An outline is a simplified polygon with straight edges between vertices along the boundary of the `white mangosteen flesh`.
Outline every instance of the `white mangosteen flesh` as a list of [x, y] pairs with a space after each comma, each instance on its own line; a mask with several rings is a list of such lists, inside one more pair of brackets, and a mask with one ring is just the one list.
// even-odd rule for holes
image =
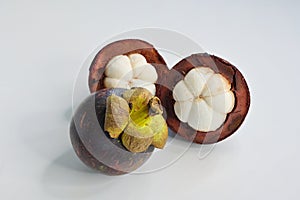
[[104, 83], [105, 87], [110, 88], [124, 88], [129, 89], [135, 87], [142, 87], [150, 91], [154, 96], [156, 91], [155, 84], [157, 80], [158, 76], [155, 68], [149, 63], [147, 61], [143, 55], [135, 53], [128, 56], [124, 55], [119, 55], [112, 58], [108, 63], [105, 70], [105, 76]]
[[235, 103], [235, 97], [233, 91], [231, 91], [231, 84], [227, 79], [220, 74], [215, 72], [209, 68], [200, 66], [192, 69], [186, 75], [183, 80], [179, 81], [175, 86], [173, 92], [173, 97], [175, 101], [174, 110], [177, 117], [180, 121], [186, 123], [195, 130], [205, 132], [214, 131], [221, 127], [225, 121], [228, 113], [229, 113], [233, 110]]

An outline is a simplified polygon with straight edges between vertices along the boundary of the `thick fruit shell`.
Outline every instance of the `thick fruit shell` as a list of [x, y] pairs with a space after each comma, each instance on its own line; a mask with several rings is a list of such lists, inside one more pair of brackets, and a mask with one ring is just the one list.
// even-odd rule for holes
[[106, 102], [107, 97], [113, 94], [121, 96], [125, 89], [103, 89], [87, 97], [80, 105], [76, 111], [71, 122], [70, 129], [70, 136], [73, 147], [78, 157], [88, 166], [94, 169], [98, 170], [107, 175], [119, 175], [128, 173], [133, 171], [140, 167], [151, 155], [154, 149], [153, 145], [149, 147], [146, 152], [140, 153], [133, 153], [126, 150], [119, 139], [113, 139], [109, 137], [108, 133], [104, 131], [104, 125]]

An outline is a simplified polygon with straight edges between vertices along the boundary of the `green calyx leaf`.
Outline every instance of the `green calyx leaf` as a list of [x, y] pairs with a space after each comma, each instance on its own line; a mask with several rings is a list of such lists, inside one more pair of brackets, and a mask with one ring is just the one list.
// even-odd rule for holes
[[[108, 131], [111, 137], [116, 138], [122, 133], [121, 140], [126, 149], [132, 152], [142, 152], [147, 150], [150, 145], [152, 145], [158, 148], [162, 148], [165, 146], [168, 136], [168, 128], [165, 120], [162, 115], [162, 108], [161, 103], [158, 97], [154, 97], [149, 91], [143, 88], [134, 88], [124, 92], [122, 96], [123, 98], [113, 95], [107, 99], [107, 109], [105, 121], [107, 126], [104, 130]], [[112, 120], [114, 121], [112, 123], [108, 122]]]
[[154, 135], [153, 134], [153, 139], [152, 144], [154, 147], [162, 149], [165, 145], [167, 141], [168, 135], [168, 127], [165, 120], [162, 115], [156, 115], [152, 117], [151, 116], [151, 121], [149, 125], [149, 128], [150, 126], [152, 130]]
[[141, 152], [146, 151], [151, 144], [153, 140], [153, 130], [148, 126], [144, 126], [138, 125], [131, 120], [130, 120], [126, 128], [125, 129], [121, 139], [123, 144], [126, 148], [127, 149], [132, 152]]
[[127, 125], [129, 120], [129, 108], [128, 104], [126, 100], [113, 94], [107, 98], [106, 106], [106, 110], [104, 126], [104, 130], [107, 131], [112, 138], [118, 138], [120, 134], [121, 134]]

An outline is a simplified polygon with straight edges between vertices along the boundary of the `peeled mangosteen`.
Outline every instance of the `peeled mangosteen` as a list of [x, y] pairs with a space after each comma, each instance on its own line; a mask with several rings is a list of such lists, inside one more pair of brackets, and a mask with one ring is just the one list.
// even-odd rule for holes
[[116, 41], [105, 46], [97, 53], [89, 69], [89, 88], [91, 93], [104, 88], [122, 88], [129, 89], [135, 87], [142, 87], [147, 89], [154, 95], [159, 93], [159, 85], [163, 83], [169, 70], [163, 58], [151, 44], [145, 41], [137, 39], [127, 39]]
[[168, 75], [168, 79], [161, 88], [160, 98], [162, 99], [162, 103], [167, 112], [167, 123], [170, 129], [182, 136], [186, 139], [198, 143], [205, 144], [214, 143], [222, 140], [233, 134], [241, 125], [245, 118], [248, 112], [250, 104], [250, 93], [245, 79], [239, 70], [233, 65], [227, 61], [216, 56], [205, 53], [198, 53], [185, 58], [175, 65]]
[[161, 148], [165, 145], [167, 137], [167, 126], [162, 114], [160, 100], [152, 95], [148, 90], [141, 88], [137, 88], [128, 90], [126, 89], [116, 88], [114, 89], [103, 89], [96, 92], [87, 97], [80, 105], [74, 114], [70, 128], [70, 136], [73, 147], [77, 155], [87, 166], [100, 171], [108, 175], [119, 175], [128, 173], [135, 170], [148, 160], [155, 147]]

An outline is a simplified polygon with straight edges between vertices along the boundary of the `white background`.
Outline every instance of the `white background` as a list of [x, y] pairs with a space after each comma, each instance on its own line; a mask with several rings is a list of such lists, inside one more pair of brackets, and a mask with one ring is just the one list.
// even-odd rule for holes
[[[16, 199], [106, 199], [255, 199], [299, 199], [300, 159], [299, 152], [299, 116], [300, 106], [299, 83], [300, 7], [299, 1], [252, 1], [248, 3], [241, 1], [232, 2], [222, 1], [217, 2], [205, 1], [108, 1], [6, 1], [0, 0], [0, 171], [0, 198], [5, 200]], [[241, 128], [231, 137], [217, 145], [208, 157], [200, 160], [197, 155], [201, 146], [194, 144], [185, 155], [170, 167], [150, 174], [109, 177], [94, 172], [85, 167], [74, 154], [69, 141], [68, 128], [71, 112], [73, 83], [80, 68], [90, 53], [105, 40], [118, 33], [142, 27], [154, 27], [170, 29], [183, 33], [201, 45], [206, 51], [225, 58], [237, 66], [247, 79], [252, 97], [250, 112]]]

